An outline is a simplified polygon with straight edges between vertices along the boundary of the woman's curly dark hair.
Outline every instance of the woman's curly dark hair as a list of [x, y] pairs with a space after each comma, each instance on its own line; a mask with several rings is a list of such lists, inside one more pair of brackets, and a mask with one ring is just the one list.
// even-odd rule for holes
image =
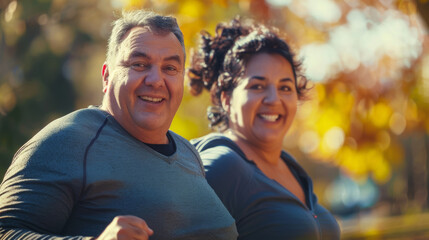
[[259, 25], [249, 21], [244, 23], [239, 18], [235, 18], [231, 22], [218, 24], [216, 28], [215, 36], [211, 36], [207, 31], [201, 31], [201, 40], [197, 49], [191, 56], [191, 66], [188, 70], [189, 83], [192, 95], [199, 95], [205, 89], [211, 93], [211, 99], [213, 106], [209, 107], [208, 112], [208, 117], [211, 127], [219, 131], [225, 131], [228, 127], [228, 119], [226, 113], [222, 107], [220, 98], [222, 92], [230, 94], [237, 85], [239, 77], [244, 73], [247, 63], [252, 56], [258, 53], [271, 53], [280, 54], [291, 64], [294, 76], [296, 80], [295, 84], [299, 100], [306, 99], [306, 94], [309, 89], [308, 84], [308, 80], [301, 74], [301, 62], [296, 60], [294, 54], [285, 40], [281, 39], [279, 30], [262, 25]]

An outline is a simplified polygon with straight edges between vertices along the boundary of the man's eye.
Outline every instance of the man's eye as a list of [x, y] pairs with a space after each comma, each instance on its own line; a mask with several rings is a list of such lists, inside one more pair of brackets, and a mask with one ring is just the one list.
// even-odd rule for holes
[[146, 70], [149, 66], [143, 63], [135, 63], [131, 65], [131, 68], [134, 70], [138, 71], [142, 71]]
[[175, 75], [179, 72], [177, 67], [173, 66], [167, 66], [165, 67], [164, 68], [164, 72], [168, 74], [169, 75]]

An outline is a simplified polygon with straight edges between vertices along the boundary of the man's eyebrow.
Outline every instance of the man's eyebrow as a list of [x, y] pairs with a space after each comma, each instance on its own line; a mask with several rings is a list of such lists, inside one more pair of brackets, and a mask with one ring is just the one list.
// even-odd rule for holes
[[172, 56], [171, 56], [164, 58], [164, 61], [175, 61], [181, 65], [182, 64], [181, 59], [179, 55], [174, 55]]
[[134, 51], [130, 54], [130, 58], [145, 58], [150, 60], [151, 59], [150, 56], [143, 52], [138, 51]]
[[[134, 51], [130, 54], [130, 58], [145, 58], [149, 60], [151, 60], [151, 57], [145, 53], [140, 51]], [[175, 61], [181, 65], [182, 64], [181, 59], [179, 55], [172, 55], [174, 56], [170, 56], [163, 59], [165, 61]]]

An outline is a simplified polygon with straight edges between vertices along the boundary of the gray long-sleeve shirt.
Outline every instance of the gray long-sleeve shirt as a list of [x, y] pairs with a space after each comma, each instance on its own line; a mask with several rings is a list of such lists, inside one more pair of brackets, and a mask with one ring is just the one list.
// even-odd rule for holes
[[56, 236], [81, 239], [85, 236], [98, 236], [116, 215], [134, 215], [144, 219], [154, 231], [154, 235], [149, 239], [235, 239], [237, 235], [233, 219], [205, 180], [203, 167], [196, 151], [186, 140], [171, 132], [177, 150], [172, 156], [165, 156], [155, 151], [130, 135], [108, 114], [94, 107], [76, 111], [52, 122], [26, 143], [16, 154], [0, 187], [0, 239], [13, 239], [48, 238]]

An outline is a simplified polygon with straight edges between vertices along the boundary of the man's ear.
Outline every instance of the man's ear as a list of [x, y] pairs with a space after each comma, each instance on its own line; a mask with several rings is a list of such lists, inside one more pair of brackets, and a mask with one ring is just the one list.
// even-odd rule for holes
[[102, 67], [102, 73], [101, 71], [103, 83], [103, 93], [106, 93], [109, 82], [108, 77], [109, 79], [109, 72], [107, 63], [105, 62]]
[[222, 91], [220, 96], [222, 107], [227, 113], [229, 113], [230, 107], [230, 100], [231, 96], [224, 91]]

